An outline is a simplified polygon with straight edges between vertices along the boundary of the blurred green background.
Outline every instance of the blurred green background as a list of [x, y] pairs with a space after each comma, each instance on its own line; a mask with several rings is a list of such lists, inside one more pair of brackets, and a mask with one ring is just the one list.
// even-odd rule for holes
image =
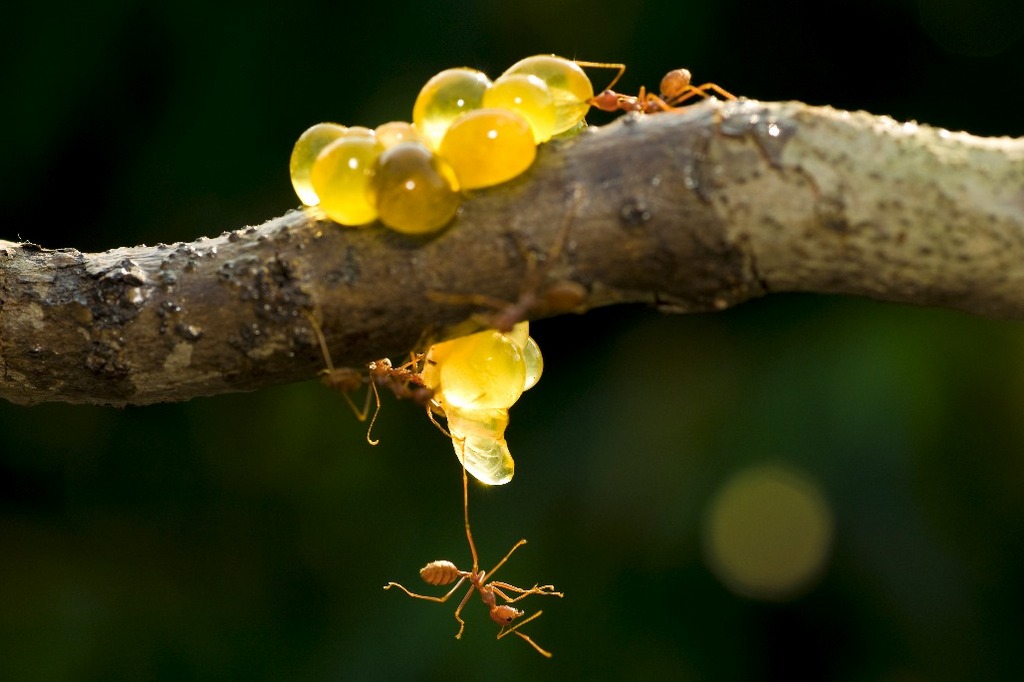
[[[380, 590], [389, 579], [419, 588], [418, 568], [436, 557], [469, 563], [461, 528], [458, 467], [449, 445], [414, 406], [384, 398], [374, 449], [341, 399], [314, 382], [180, 404], [118, 410], [58, 405], [0, 408], [0, 680], [693, 679], [927, 680], [1024, 678], [1024, 424], [1024, 333], [1020, 325], [864, 300], [789, 294], [713, 315], [669, 316], [625, 306], [533, 325], [548, 364], [542, 382], [514, 407], [508, 438], [519, 468], [510, 486], [472, 489], [471, 512], [483, 564], [491, 565], [521, 536], [531, 540], [499, 574], [512, 583], [552, 582], [566, 593], [564, 600], [530, 597], [522, 606], [546, 612], [524, 630], [556, 656], [546, 661], [515, 637], [500, 640], [477, 599], [466, 606], [467, 634], [456, 642], [453, 609]], [[121, 2], [22, 4], [4, 11], [0, 48], [0, 236], [86, 250], [191, 239], [269, 220], [297, 204], [286, 175], [291, 144], [307, 125], [324, 120], [367, 125], [409, 117], [418, 86], [443, 67], [468, 64], [495, 75], [522, 56], [543, 52], [629, 64], [622, 90], [633, 91], [678, 65], [749, 98], [831, 104], [987, 135], [1024, 135], [1018, 83], [1024, 62], [1024, 11], [1019, 0], [950, 0], [765, 3], [748, 0], [631, 2], [271, 3]]]

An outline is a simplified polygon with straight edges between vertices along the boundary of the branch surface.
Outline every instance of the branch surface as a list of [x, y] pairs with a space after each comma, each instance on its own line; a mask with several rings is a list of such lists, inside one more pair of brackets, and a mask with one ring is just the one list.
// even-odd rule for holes
[[312, 378], [325, 364], [305, 312], [320, 320], [336, 366], [359, 366], [383, 356], [399, 357], [426, 340], [468, 330], [465, 320], [481, 307], [450, 293], [522, 304], [509, 310], [529, 319], [623, 302], [643, 302], [676, 312], [720, 310], [769, 292], [796, 291], [864, 295], [885, 300], [955, 308], [983, 316], [1024, 320], [1024, 139], [976, 137], [875, 116], [791, 103], [740, 102], [711, 101], [670, 113], [626, 117], [570, 140], [543, 145], [532, 169], [512, 182], [469, 196], [451, 227], [427, 239], [412, 239], [382, 228], [345, 229], [310, 211], [293, 211], [263, 224], [188, 243], [120, 248], [93, 254], [0, 240], [0, 397], [20, 404], [55, 401], [120, 405], [180, 400]]

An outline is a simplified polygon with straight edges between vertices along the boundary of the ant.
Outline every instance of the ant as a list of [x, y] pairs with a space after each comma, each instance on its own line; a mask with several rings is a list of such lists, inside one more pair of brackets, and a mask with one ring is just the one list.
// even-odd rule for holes
[[[471, 585], [453, 615], [460, 625], [455, 639], [461, 639], [465, 624], [460, 614], [474, 592], [478, 592], [493, 621], [500, 626], [497, 639], [513, 633], [528, 643], [541, 655], [549, 658], [553, 655], [542, 648], [518, 628], [543, 615], [541, 610], [512, 626], [514, 621], [525, 614], [511, 604], [530, 595], [547, 595], [563, 597], [562, 593], [554, 591], [554, 585], [535, 585], [531, 588], [521, 588], [506, 582], [488, 580], [501, 568], [516, 550], [528, 541], [520, 539], [491, 570], [486, 572], [479, 569], [478, 557], [470, 526], [468, 512], [468, 483], [466, 469], [462, 466], [462, 476], [465, 528], [474, 566], [471, 571], [462, 570], [449, 560], [438, 560], [430, 562], [419, 571], [421, 576], [427, 584], [439, 586], [455, 583], [447, 593], [440, 597], [414, 593], [398, 583], [390, 582], [384, 586], [385, 591], [395, 586], [411, 597], [444, 604], [468, 578]], [[510, 597], [507, 592], [519, 593], [514, 597]], [[497, 604], [498, 597], [505, 603]]]
[[539, 265], [537, 256], [515, 235], [519, 249], [526, 263], [526, 272], [523, 279], [518, 300], [512, 303], [481, 294], [447, 294], [439, 292], [427, 292], [431, 300], [459, 305], [467, 304], [494, 309], [494, 313], [477, 316], [483, 326], [508, 334], [518, 322], [531, 318], [577, 311], [584, 305], [588, 294], [586, 286], [571, 280], [559, 280], [543, 285], [548, 269], [555, 265], [567, 240], [570, 228], [583, 198], [582, 190], [577, 187], [573, 192], [572, 202], [552, 246]]
[[[435, 408], [434, 391], [423, 384], [420, 374], [415, 369], [423, 359], [422, 354], [411, 354], [409, 362], [397, 367], [386, 357], [366, 364], [367, 373], [348, 367], [334, 368], [320, 324], [309, 312], [303, 311], [310, 323], [319, 343], [327, 367], [321, 372], [324, 385], [340, 393], [360, 422], [364, 422], [369, 414], [370, 398], [372, 393], [376, 404], [373, 416], [368, 427], [366, 437], [369, 444], [376, 445], [380, 442], [371, 438], [372, 429], [381, 408], [378, 386], [389, 389], [398, 399], [409, 399], [421, 406], [426, 407], [429, 413]], [[358, 407], [349, 395], [360, 388], [365, 383], [369, 384], [363, 408]], [[437, 423], [431, 414], [431, 421]]]
[[648, 92], [642, 85], [637, 96], [630, 96], [617, 93], [611, 89], [624, 73], [626, 67], [622, 66], [610, 85], [603, 92], [587, 101], [592, 106], [605, 112], [639, 112], [647, 114], [671, 111], [687, 100], [697, 97], [707, 98], [717, 94], [728, 100], [735, 100], [736, 97], [716, 84], [710, 82], [697, 86], [692, 85], [690, 71], [684, 68], [669, 71], [663, 78], [660, 84], [660, 95]]

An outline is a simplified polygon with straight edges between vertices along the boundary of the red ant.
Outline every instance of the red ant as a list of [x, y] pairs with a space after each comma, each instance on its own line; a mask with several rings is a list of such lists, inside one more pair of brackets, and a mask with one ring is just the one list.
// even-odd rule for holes
[[565, 313], [579, 310], [585, 303], [588, 293], [585, 286], [572, 280], [558, 280], [544, 285], [544, 278], [560, 256], [576, 213], [583, 199], [582, 192], [578, 187], [573, 193], [573, 200], [551, 249], [543, 258], [541, 267], [535, 254], [520, 241], [518, 245], [526, 263], [526, 272], [523, 279], [518, 300], [512, 303], [485, 295], [449, 294], [428, 291], [428, 296], [431, 300], [459, 305], [467, 304], [494, 309], [494, 313], [479, 316], [479, 323], [507, 334], [519, 322], [530, 318]]
[[[525, 614], [511, 604], [530, 595], [548, 595], [562, 597], [563, 593], [555, 592], [553, 585], [535, 585], [531, 588], [521, 588], [506, 582], [489, 580], [516, 550], [528, 541], [520, 539], [499, 562], [488, 572], [480, 571], [478, 557], [470, 527], [468, 512], [468, 486], [466, 469], [463, 465], [462, 472], [465, 529], [473, 561], [472, 571], [461, 570], [449, 560], [438, 560], [430, 562], [419, 571], [421, 576], [427, 584], [439, 586], [455, 583], [447, 593], [440, 597], [414, 593], [398, 583], [390, 582], [384, 586], [385, 591], [395, 586], [411, 597], [444, 604], [468, 578], [471, 585], [453, 614], [460, 625], [455, 638], [461, 639], [465, 624], [460, 614], [474, 592], [478, 592], [493, 621], [500, 626], [497, 636], [498, 640], [509, 634], [515, 634], [529, 644], [541, 655], [550, 658], [552, 654], [539, 646], [528, 636], [519, 630], [520, 627], [542, 615], [540, 611], [514, 625], [514, 621]], [[511, 598], [506, 591], [519, 594]], [[497, 604], [498, 597], [506, 603]]]
[[[360, 422], [366, 421], [369, 411], [371, 393], [376, 401], [375, 410], [367, 431], [366, 440], [372, 445], [377, 445], [380, 441], [371, 439], [372, 429], [381, 407], [378, 386], [389, 389], [398, 399], [409, 399], [430, 411], [436, 407], [433, 401], [434, 391], [424, 385], [419, 373], [414, 369], [422, 360], [422, 354], [412, 354], [409, 361], [396, 368], [387, 357], [368, 363], [366, 373], [349, 367], [334, 368], [320, 325], [310, 313], [303, 311], [310, 322], [321, 348], [326, 366], [322, 378], [324, 385], [340, 393]], [[349, 395], [365, 383], [369, 384], [363, 408], [358, 407]]]
[[691, 74], [689, 70], [681, 68], [670, 71], [665, 75], [660, 84], [660, 96], [649, 92], [642, 86], [637, 96], [630, 96], [617, 93], [611, 89], [624, 73], [625, 67], [621, 66], [619, 72], [608, 87], [601, 93], [587, 101], [592, 106], [605, 112], [641, 112], [647, 114], [670, 111], [685, 101], [695, 97], [707, 98], [717, 94], [728, 100], [735, 100], [736, 97], [716, 84], [711, 82], [696, 86], [691, 84]]

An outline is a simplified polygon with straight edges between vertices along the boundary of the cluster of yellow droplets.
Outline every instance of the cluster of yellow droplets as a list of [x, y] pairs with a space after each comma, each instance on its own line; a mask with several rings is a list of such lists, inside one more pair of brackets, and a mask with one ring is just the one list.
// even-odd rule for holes
[[539, 144], [581, 128], [594, 94], [591, 82], [577, 62], [552, 55], [537, 55], [518, 61], [493, 82], [482, 72], [471, 68], [451, 68], [438, 73], [423, 86], [415, 102], [412, 122], [388, 122], [374, 129], [319, 122], [304, 132], [295, 144], [289, 165], [293, 187], [304, 206], [318, 206], [329, 218], [345, 226], [361, 226], [379, 220], [389, 227], [405, 234], [425, 234], [439, 230], [450, 222], [460, 206], [461, 191], [493, 186], [513, 179], [531, 167]]
[[520, 322], [508, 334], [495, 330], [489, 330], [432, 345], [427, 353], [421, 375], [424, 385], [434, 391], [434, 401], [444, 412], [456, 455], [470, 473], [482, 482], [491, 485], [505, 484], [513, 477], [514, 465], [504, 434], [508, 421], [508, 411], [524, 391], [537, 384], [543, 369], [543, 360], [538, 345], [529, 335], [528, 322]]

